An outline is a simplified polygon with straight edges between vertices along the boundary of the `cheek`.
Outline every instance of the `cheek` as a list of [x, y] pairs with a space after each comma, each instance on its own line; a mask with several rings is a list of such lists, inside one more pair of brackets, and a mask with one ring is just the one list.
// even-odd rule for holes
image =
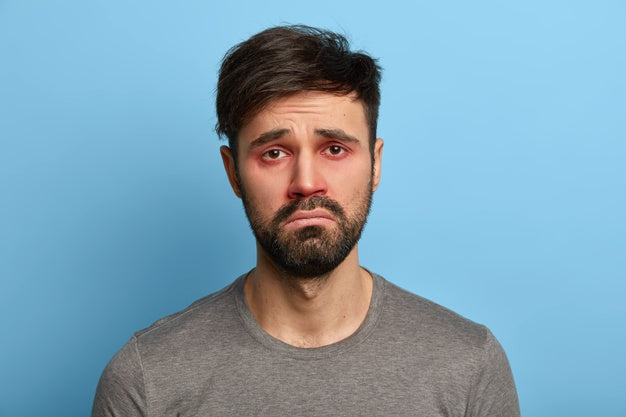
[[245, 190], [246, 197], [250, 204], [254, 205], [255, 208], [259, 213], [274, 212], [284, 204], [283, 198], [285, 187], [280, 178], [275, 175], [268, 176], [260, 170], [249, 170], [249, 172], [240, 172], [240, 180]]
[[329, 187], [329, 192], [341, 196], [343, 195], [348, 196], [361, 194], [369, 186], [372, 172], [372, 168], [370, 163], [360, 163], [355, 163], [350, 166], [331, 166], [326, 170]]

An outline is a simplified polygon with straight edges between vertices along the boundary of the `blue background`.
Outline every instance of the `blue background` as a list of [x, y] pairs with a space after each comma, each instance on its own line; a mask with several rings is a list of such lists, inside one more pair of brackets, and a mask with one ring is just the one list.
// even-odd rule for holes
[[396, 283], [490, 327], [509, 354], [524, 416], [625, 416], [626, 286], [626, 4], [622, 1], [442, 1], [438, 2], [288, 1], [34, 1], [0, 0], [0, 416], [88, 416], [100, 371], [133, 332], [223, 286], [254, 265], [254, 243], [238, 199], [231, 193], [218, 154], [219, 142], [214, 131], [214, 88], [220, 59], [229, 47], [268, 26], [287, 22], [317, 25], [349, 34], [354, 46], [377, 56], [385, 69], [379, 135], [386, 139], [382, 182], [360, 247], [362, 263]]

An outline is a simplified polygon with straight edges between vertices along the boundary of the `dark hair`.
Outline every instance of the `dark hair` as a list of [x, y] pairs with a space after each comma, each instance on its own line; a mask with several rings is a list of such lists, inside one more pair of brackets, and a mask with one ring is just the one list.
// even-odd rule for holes
[[380, 95], [379, 84], [382, 72], [375, 59], [364, 53], [350, 51], [347, 39], [342, 35], [329, 31], [302, 25], [270, 27], [230, 49], [222, 60], [217, 88], [216, 108], [218, 121], [216, 125], [217, 134], [228, 136], [230, 146], [236, 159], [238, 133], [242, 126], [273, 100], [304, 91], [321, 91], [344, 95], [355, 92], [358, 99], [363, 100], [370, 134], [370, 147], [372, 151], [375, 142]]

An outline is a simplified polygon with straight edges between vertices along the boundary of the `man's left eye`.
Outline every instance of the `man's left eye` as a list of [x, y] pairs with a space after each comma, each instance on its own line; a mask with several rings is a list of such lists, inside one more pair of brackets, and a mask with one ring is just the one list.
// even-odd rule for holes
[[279, 149], [270, 149], [262, 154], [262, 157], [269, 160], [277, 160], [286, 156], [285, 152]]
[[334, 156], [338, 156], [346, 152], [346, 150], [342, 147], [338, 145], [331, 145], [324, 150], [324, 153]]

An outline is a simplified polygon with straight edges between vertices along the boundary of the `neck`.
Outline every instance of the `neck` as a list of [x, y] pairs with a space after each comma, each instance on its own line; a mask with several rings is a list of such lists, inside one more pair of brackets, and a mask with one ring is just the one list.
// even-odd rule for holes
[[312, 278], [301, 278], [288, 276], [277, 268], [259, 247], [258, 250], [257, 266], [247, 278], [244, 288], [246, 299], [255, 318], [261, 327], [272, 336], [288, 344], [299, 347], [320, 347], [345, 339], [356, 331], [367, 315], [371, 298], [373, 283], [370, 274], [358, 265], [358, 250], [356, 245], [343, 262], [334, 270], [323, 276]]

